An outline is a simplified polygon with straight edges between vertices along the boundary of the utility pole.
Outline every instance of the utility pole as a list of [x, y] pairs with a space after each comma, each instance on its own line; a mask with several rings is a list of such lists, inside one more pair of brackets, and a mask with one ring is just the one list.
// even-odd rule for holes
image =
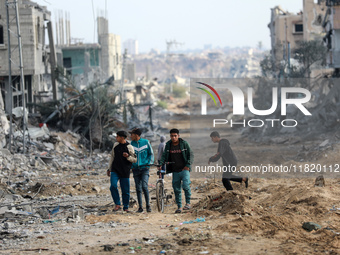
[[[11, 150], [11, 139], [13, 130], [12, 129], [12, 110], [13, 104], [12, 89], [13, 91], [12, 84], [12, 64], [15, 65], [12, 53], [16, 50], [18, 51], [19, 65], [15, 66], [20, 70], [20, 88], [22, 96], [23, 118], [23, 153], [25, 153], [26, 141], [25, 137], [26, 125], [26, 96], [24, 76], [23, 67], [22, 50], [22, 46], [20, 29], [20, 25], [18, 7], [17, 0], [6, 0], [7, 25], [8, 37], [9, 73], [9, 84], [8, 88], [9, 88], [8, 94], [10, 97], [10, 129], [9, 150]], [[11, 34], [17, 38], [18, 43], [18, 47], [15, 47], [12, 51], [10, 37]], [[15, 22], [17, 31], [12, 30], [10, 25], [13, 21]], [[9, 10], [11, 7], [14, 11], [14, 16], [11, 20], [10, 17]]]
[[121, 103], [124, 99], [124, 85], [125, 75], [126, 63], [127, 53], [127, 49], [125, 49], [124, 52], [123, 56], [122, 69], [121, 85], [120, 87], [121, 99]]
[[51, 73], [51, 77], [53, 96], [53, 100], [57, 100], [57, 93], [56, 76], [56, 72], [55, 74], [56, 68], [56, 57], [54, 41], [53, 36], [52, 27], [52, 23], [49, 21], [47, 24], [49, 41], [50, 51], [50, 55]]

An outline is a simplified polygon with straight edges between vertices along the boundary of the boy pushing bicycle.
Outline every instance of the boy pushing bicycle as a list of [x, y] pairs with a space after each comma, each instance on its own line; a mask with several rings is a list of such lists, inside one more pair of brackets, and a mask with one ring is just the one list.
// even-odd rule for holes
[[[191, 193], [190, 184], [190, 172], [194, 157], [191, 149], [189, 143], [182, 139], [179, 134], [179, 130], [174, 128], [170, 130], [170, 140], [166, 143], [165, 148], [160, 161], [160, 165], [170, 161], [175, 163], [168, 166], [167, 172], [172, 172], [173, 175], [172, 184], [175, 196], [176, 203], [178, 208], [174, 213], [182, 213], [182, 200], [181, 187], [183, 188], [185, 195], [186, 204], [183, 208], [183, 210], [187, 210], [191, 209], [190, 204]], [[158, 170], [161, 170], [161, 167], [158, 167]]]

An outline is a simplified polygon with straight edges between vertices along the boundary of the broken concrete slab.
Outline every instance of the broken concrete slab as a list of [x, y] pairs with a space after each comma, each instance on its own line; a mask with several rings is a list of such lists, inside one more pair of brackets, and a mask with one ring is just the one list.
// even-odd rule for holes
[[55, 149], [54, 144], [50, 143], [43, 143], [44, 146], [50, 150], [54, 150]]
[[28, 128], [28, 131], [31, 138], [34, 139], [43, 138], [48, 139], [49, 137], [49, 132], [46, 132], [46, 129], [42, 128], [35, 127], [33, 128]]
[[328, 138], [327, 140], [323, 141], [319, 146], [319, 147], [323, 147], [327, 145], [329, 142]]
[[7, 149], [0, 149], [0, 157], [3, 157], [12, 156], [11, 152]]

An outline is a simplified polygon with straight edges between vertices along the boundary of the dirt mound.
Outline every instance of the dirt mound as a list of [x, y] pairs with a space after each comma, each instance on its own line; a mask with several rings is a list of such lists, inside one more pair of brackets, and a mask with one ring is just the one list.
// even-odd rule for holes
[[99, 187], [92, 184], [83, 184], [79, 183], [69, 184], [59, 184], [55, 183], [49, 184], [36, 183], [35, 185], [31, 187], [28, 191], [32, 194], [34, 194], [38, 193], [36, 197], [47, 196], [73, 195], [77, 195], [92, 194], [97, 194], [101, 191]]
[[205, 210], [213, 211], [217, 211], [223, 214], [241, 214], [243, 215], [251, 213], [251, 205], [247, 202], [251, 197], [235, 192], [228, 193], [225, 191], [214, 195], [209, 195], [205, 198], [201, 200], [192, 207], [198, 212], [207, 211]]
[[[326, 179], [326, 187], [314, 187], [314, 179], [277, 179], [273, 180], [259, 179], [251, 180], [251, 190], [243, 190], [225, 191], [209, 195], [202, 199], [192, 207], [200, 215], [211, 216], [220, 219], [221, 224], [215, 225], [215, 230], [222, 234], [229, 233], [240, 235], [252, 235], [272, 240], [275, 239], [283, 245], [281, 249], [283, 253], [293, 253], [297, 250], [297, 245], [301, 247], [300, 251], [307, 251], [314, 247], [313, 252], [322, 252], [326, 250], [336, 252], [339, 248], [340, 243], [339, 222], [340, 212], [338, 199], [339, 193], [339, 181], [335, 179]], [[322, 228], [310, 232], [304, 229], [302, 226], [304, 222], [311, 222], [319, 224]], [[319, 244], [315, 246], [316, 241]]]

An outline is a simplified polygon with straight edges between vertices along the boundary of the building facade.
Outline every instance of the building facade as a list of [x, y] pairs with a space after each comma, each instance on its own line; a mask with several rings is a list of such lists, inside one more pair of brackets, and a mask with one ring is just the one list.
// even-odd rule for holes
[[120, 81], [122, 74], [122, 66], [121, 43], [120, 36], [110, 33], [109, 32], [108, 20], [102, 17], [98, 17], [97, 21], [98, 25], [98, 43], [80, 43], [65, 45], [60, 45], [63, 55], [63, 65], [67, 72], [73, 76], [74, 76], [76, 83], [81, 86], [86, 86], [92, 82], [98, 81], [103, 82], [113, 76], [116, 81]]
[[133, 55], [138, 55], [139, 53], [138, 41], [133, 39], [129, 39], [125, 41], [124, 40], [123, 47], [125, 49], [127, 49], [128, 53], [128, 54]]
[[[30, 103], [34, 102], [35, 96], [39, 96], [39, 92], [48, 90], [46, 83], [44, 74], [50, 71], [50, 66], [48, 62], [49, 56], [49, 51], [46, 46], [45, 41], [45, 32], [47, 34], [46, 23], [50, 21], [51, 14], [46, 8], [28, 0], [24, 1], [18, 0], [18, 7], [22, 44], [22, 53], [24, 77], [24, 94], [27, 102]], [[11, 47], [8, 44], [6, 2], [5, 0], [0, 0], [0, 85], [6, 111], [8, 111], [11, 104], [11, 99], [7, 96], [10, 88], [9, 83], [9, 49], [11, 48], [12, 54], [12, 59], [18, 61], [11, 65], [13, 96], [12, 100], [13, 104], [12, 108], [22, 106], [22, 98], [23, 94], [20, 87], [20, 75], [19, 60], [18, 41], [14, 35], [10, 37]], [[9, 8], [9, 12], [10, 28], [16, 30], [15, 15], [14, 9]]]
[[327, 7], [328, 7], [326, 16], [323, 25], [325, 29], [326, 33], [324, 40], [328, 50], [327, 59], [327, 63], [329, 67], [339, 69], [340, 67], [340, 1], [332, 0], [327, 0]]
[[[272, 55], [276, 58], [285, 58], [288, 54], [288, 44], [289, 42], [292, 52], [298, 46], [299, 42], [320, 39], [324, 37], [324, 32], [322, 24], [326, 13], [326, 6], [324, 0], [319, 0], [316, 4], [314, 0], [303, 0], [303, 10], [297, 14], [285, 11], [279, 6], [274, 7], [271, 11], [271, 20], [268, 26], [270, 30]], [[279, 52], [283, 54], [283, 56], [278, 56]]]

